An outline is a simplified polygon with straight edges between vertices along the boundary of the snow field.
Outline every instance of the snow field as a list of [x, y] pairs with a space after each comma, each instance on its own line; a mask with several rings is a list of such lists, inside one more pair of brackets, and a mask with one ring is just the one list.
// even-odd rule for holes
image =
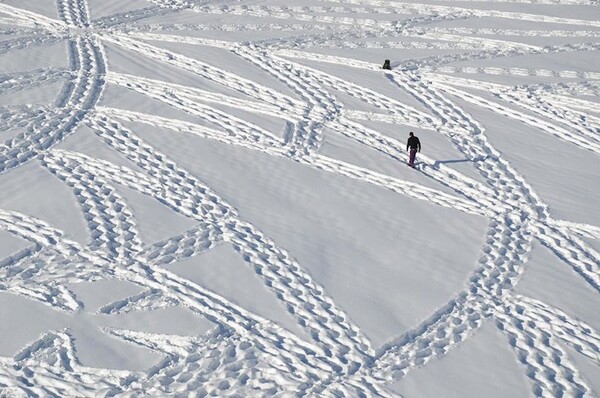
[[[600, 20], [595, 1], [480, 1], [420, 3], [371, 0], [314, 0], [297, 7], [282, 1], [203, 1], [159, 0], [126, 2], [92, 0], [10, 1], [0, 3], [0, 127], [4, 143], [0, 148], [0, 295], [3, 342], [0, 346], [0, 396], [480, 396], [595, 396], [600, 373], [598, 319], [600, 212], [598, 81], [600, 73], [596, 60]], [[405, 137], [413, 129], [425, 145], [415, 170], [406, 167]], [[475, 371], [478, 376], [451, 383], [457, 373]], [[378, 69], [384, 58], [392, 59], [392, 71]]]

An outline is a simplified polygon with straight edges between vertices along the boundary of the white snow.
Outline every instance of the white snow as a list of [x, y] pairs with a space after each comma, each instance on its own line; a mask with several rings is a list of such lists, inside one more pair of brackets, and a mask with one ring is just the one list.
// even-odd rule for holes
[[391, 385], [390, 389], [405, 396], [425, 397], [479, 397], [483, 396], [496, 397], [516, 397], [528, 395], [528, 387], [521, 375], [518, 363], [502, 336], [491, 323], [487, 322], [468, 340], [442, 360], [433, 360], [427, 367], [419, 368], [409, 374], [403, 379]]
[[[415, 397], [598, 396], [600, 375], [600, 69], [598, 58], [600, 14], [596, 0], [491, 0], [406, 2], [375, 0], [138, 0], [125, 2], [113, 0], [0, 1], [0, 250], [0, 397], [198, 396]], [[407, 166], [406, 139], [410, 130], [420, 137], [423, 147], [414, 170]], [[381, 70], [384, 59], [391, 59], [391, 71]]]

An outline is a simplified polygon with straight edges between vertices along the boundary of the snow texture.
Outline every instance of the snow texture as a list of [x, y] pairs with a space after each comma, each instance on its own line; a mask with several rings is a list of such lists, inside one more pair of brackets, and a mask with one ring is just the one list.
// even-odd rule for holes
[[[131, 397], [278, 396], [287, 397], [502, 396], [597, 397], [600, 377], [600, 226], [600, 15], [596, 0], [484, 0], [407, 2], [384, 0], [266, 0], [0, 0], [0, 294], [0, 397]], [[415, 169], [408, 167], [405, 140], [412, 130], [424, 144]], [[384, 59], [391, 59], [392, 70], [381, 70]]]

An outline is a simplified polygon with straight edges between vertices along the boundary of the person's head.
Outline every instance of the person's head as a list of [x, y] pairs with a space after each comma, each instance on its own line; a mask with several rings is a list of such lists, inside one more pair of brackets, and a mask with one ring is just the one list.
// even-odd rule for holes
[[411, 131], [409, 134], [410, 137], [413, 137], [414, 135], [413, 131], [412, 133]]

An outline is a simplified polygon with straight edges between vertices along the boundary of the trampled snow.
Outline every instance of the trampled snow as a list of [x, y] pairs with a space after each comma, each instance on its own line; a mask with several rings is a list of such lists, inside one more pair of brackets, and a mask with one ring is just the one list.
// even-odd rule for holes
[[[405, 2], [374, 0], [189, 0], [0, 0], [0, 201], [0, 397], [201, 397], [205, 396], [360, 397], [598, 396], [600, 386], [600, 116], [599, 7], [595, 0], [490, 0]], [[407, 166], [407, 132], [414, 131], [423, 144], [414, 169]], [[381, 70], [384, 59], [390, 59], [392, 70]]]

